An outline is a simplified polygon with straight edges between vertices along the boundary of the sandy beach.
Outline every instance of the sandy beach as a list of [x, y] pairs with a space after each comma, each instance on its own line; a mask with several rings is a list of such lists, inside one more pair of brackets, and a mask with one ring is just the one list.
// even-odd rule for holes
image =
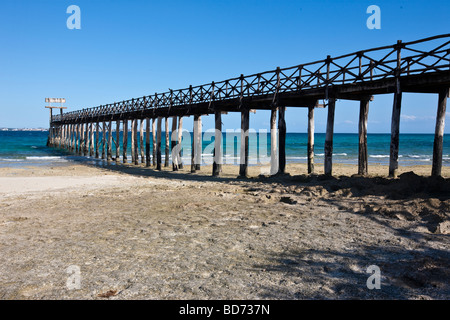
[[[270, 177], [264, 175], [269, 168], [250, 166], [248, 179], [236, 179], [239, 167], [224, 165], [222, 177], [211, 177], [211, 168], [207, 165], [195, 174], [189, 173], [189, 168], [173, 173], [167, 168], [160, 172], [142, 166], [114, 165], [101, 167], [72, 163], [61, 167], [0, 168], [0, 299], [450, 299], [450, 167], [443, 167], [443, 178], [429, 178], [430, 166], [401, 167], [398, 179], [387, 179], [387, 166], [369, 166], [370, 178], [356, 177], [357, 167], [349, 165], [334, 165], [334, 178], [325, 178], [321, 164], [316, 165], [317, 175], [306, 176], [306, 165], [288, 163], [286, 175]], [[381, 289], [368, 289], [366, 280], [372, 275], [366, 271], [371, 264], [380, 267]], [[74, 266], [80, 271], [78, 289], [68, 286]]]

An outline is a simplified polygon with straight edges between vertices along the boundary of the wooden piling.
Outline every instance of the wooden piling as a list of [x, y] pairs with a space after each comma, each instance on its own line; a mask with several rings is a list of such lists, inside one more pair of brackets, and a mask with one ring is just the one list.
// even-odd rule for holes
[[118, 163], [120, 162], [120, 120], [117, 120], [116, 123], [116, 138], [115, 142], [116, 148], [116, 157], [115, 162]]
[[197, 127], [198, 115], [194, 115], [193, 132], [192, 140], [191, 153], [191, 173], [195, 173], [196, 171], [196, 156], [197, 140], [196, 142], [197, 134]]
[[140, 164], [139, 163], [139, 158], [138, 139], [138, 121], [139, 120], [135, 119], [133, 121], [133, 131], [132, 135], [133, 135], [132, 139], [133, 149], [133, 163], [136, 165]]
[[101, 155], [101, 159], [105, 159], [105, 154], [106, 136], [106, 124], [104, 120], [102, 123], [102, 142]]
[[370, 99], [360, 101], [359, 125], [359, 138], [358, 161], [358, 174], [364, 176], [368, 175], [368, 159], [367, 136], [367, 124]]
[[99, 143], [100, 145], [99, 136], [100, 128], [100, 124], [97, 120], [96, 125], [95, 142], [95, 158], [99, 158]]
[[181, 149], [182, 137], [183, 119], [182, 115], [181, 117], [180, 115], [178, 118], [178, 129], [177, 133], [178, 135], [178, 139], [177, 144], [179, 145], [178, 152], [178, 165], [179, 169], [183, 169], [182, 154], [182, 147]]
[[145, 154], [144, 137], [144, 119], [141, 119], [140, 122], [140, 134], [139, 138], [140, 142], [140, 147], [141, 163], [145, 163]]
[[199, 115], [197, 119], [196, 141], [197, 147], [196, 146], [195, 165], [195, 169], [196, 171], [201, 169], [202, 155], [202, 119], [200, 115]]
[[90, 123], [86, 123], [85, 126], [85, 150], [84, 154], [85, 156], [89, 156], [90, 146]]
[[286, 151], [285, 147], [286, 143], [286, 132], [285, 111], [285, 106], [280, 106], [278, 109], [278, 116], [279, 114], [278, 120], [279, 142], [279, 168], [278, 172], [282, 174], [286, 173], [285, 172], [286, 162]]
[[157, 131], [156, 154], [156, 169], [160, 171], [162, 169], [161, 166], [162, 155], [161, 154], [161, 142], [162, 122], [162, 117], [158, 117], [157, 120]]
[[165, 156], [164, 167], [168, 167], [169, 165], [169, 160], [170, 146], [169, 127], [169, 121], [168, 117], [165, 117]]
[[131, 122], [131, 163], [134, 164], [135, 164], [136, 159], [135, 158], [136, 153], [135, 150], [135, 144], [136, 140], [135, 131], [135, 127], [136, 119], [132, 119]]
[[123, 135], [122, 137], [123, 141], [122, 146], [123, 144], [123, 163], [126, 164], [127, 162], [127, 156], [128, 138], [128, 119], [124, 119], [123, 122]]
[[324, 171], [325, 175], [332, 176], [332, 166], [333, 144], [334, 121], [335, 109], [335, 99], [328, 99], [328, 110], [327, 123], [325, 143], [324, 154], [325, 154], [324, 165]]
[[146, 167], [149, 167], [150, 165], [150, 127], [150, 118], [146, 118], [146, 142], [145, 146], [146, 160]]
[[94, 123], [91, 122], [90, 125], [90, 156], [93, 157], [94, 155], [94, 141], [95, 143], [94, 136]]
[[80, 155], [82, 155], [84, 154], [85, 144], [85, 140], [84, 127], [84, 123], [81, 123], [80, 130], [80, 152], [79, 150]]
[[249, 109], [244, 109], [241, 113], [241, 137], [240, 160], [240, 164], [239, 177], [248, 177], [249, 143]]
[[314, 173], [314, 128], [315, 124], [314, 123], [314, 106], [310, 106], [309, 108], [308, 106], [308, 132], [307, 153], [307, 158], [308, 174], [310, 174]]
[[445, 88], [439, 92], [439, 97], [437, 113], [436, 121], [434, 142], [433, 149], [432, 176], [441, 176], [442, 172], [442, 164], [443, 142], [444, 134], [445, 120], [447, 100], [449, 96], [449, 89]]
[[178, 171], [178, 164], [177, 145], [177, 135], [177, 117], [175, 116], [173, 117], [172, 118], [172, 124], [171, 143], [172, 166], [172, 171]]
[[396, 178], [398, 174], [398, 164], [399, 142], [400, 120], [401, 109], [402, 91], [394, 93], [394, 98], [392, 114], [391, 125], [391, 135], [390, 152], [389, 173], [389, 177]]
[[79, 138], [80, 138], [79, 134], [79, 130], [80, 124], [78, 123], [76, 124], [75, 125], [75, 154], [79, 154]]
[[107, 157], [107, 161], [111, 161], [112, 159], [112, 122], [110, 119], [108, 129], [108, 140]]
[[219, 176], [221, 171], [222, 171], [222, 128], [221, 111], [216, 109], [215, 114], [215, 132], [214, 151], [213, 166], [213, 170], [212, 175], [215, 176]]
[[156, 153], [157, 155], [157, 150], [156, 131], [156, 118], [153, 118], [152, 121], [152, 146], [153, 144], [152, 151], [152, 165], [155, 166], [156, 166], [157, 159]]
[[278, 157], [278, 150], [277, 146], [278, 134], [276, 125], [277, 109], [278, 108], [273, 108], [271, 111], [270, 127], [271, 141], [271, 165], [270, 174], [273, 175], [277, 173], [278, 173], [279, 166]]

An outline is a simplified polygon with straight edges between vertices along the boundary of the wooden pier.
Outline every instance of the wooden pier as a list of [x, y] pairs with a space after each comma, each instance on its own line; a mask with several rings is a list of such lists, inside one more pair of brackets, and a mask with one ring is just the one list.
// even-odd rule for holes
[[[393, 94], [389, 172], [390, 177], [397, 177], [402, 92], [433, 93], [439, 96], [433, 152], [432, 176], [441, 176], [443, 140], [446, 108], [450, 85], [450, 33], [410, 42], [399, 41], [393, 45], [369, 49], [300, 65], [230, 79], [142, 97], [52, 116], [50, 123], [49, 145], [66, 149], [80, 155], [100, 157], [113, 162], [112, 150], [115, 145], [115, 162], [119, 161], [120, 148], [119, 133], [121, 123], [123, 132], [127, 132], [131, 121], [131, 147], [132, 164], [139, 164], [139, 145], [141, 162], [160, 171], [162, 167], [161, 142], [162, 124], [164, 120], [166, 134], [164, 138], [166, 149], [164, 166], [169, 166], [169, 147], [172, 149], [172, 169], [177, 170], [183, 167], [178, 149], [181, 143], [182, 117], [194, 116], [193, 141], [191, 172], [199, 171], [201, 162], [201, 117], [211, 115], [215, 117], [215, 141], [213, 171], [214, 176], [220, 175], [222, 163], [222, 112], [241, 112], [241, 160], [239, 168], [239, 176], [247, 176], [248, 154], [249, 110], [271, 110], [270, 128], [271, 134], [271, 174], [284, 173], [286, 164], [285, 145], [286, 132], [285, 111], [287, 107], [308, 108], [308, 165], [308, 173], [314, 173], [314, 109], [318, 107], [328, 107], [325, 147], [324, 171], [326, 175], [332, 175], [334, 117], [343, 99], [360, 101], [358, 174], [368, 175], [367, 134], [367, 122], [370, 102], [375, 94]], [[127, 162], [128, 135], [123, 133], [123, 163]], [[172, 132], [176, 133], [169, 137], [169, 119], [172, 119]], [[116, 134], [114, 140], [112, 129], [114, 121]], [[154, 144], [150, 146], [150, 133]], [[103, 136], [99, 142], [100, 129]], [[138, 125], [140, 134], [138, 139]], [[146, 139], [144, 144], [144, 130]]]

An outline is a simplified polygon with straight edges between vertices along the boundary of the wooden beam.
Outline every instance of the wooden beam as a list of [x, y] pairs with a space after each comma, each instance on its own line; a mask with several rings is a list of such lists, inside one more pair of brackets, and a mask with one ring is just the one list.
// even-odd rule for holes
[[153, 163], [152, 161], [153, 166], [156, 166], [156, 161], [157, 155], [156, 157], [157, 149], [156, 132], [156, 118], [153, 118], [152, 121], [152, 143], [153, 147], [152, 149]]
[[171, 142], [171, 146], [172, 166], [172, 170], [174, 171], [178, 171], [178, 163], [177, 144], [178, 139], [177, 130], [177, 117], [175, 116], [173, 117], [172, 118], [172, 127], [170, 140]]
[[324, 163], [324, 171], [325, 175], [332, 176], [332, 164], [333, 142], [334, 123], [335, 107], [335, 99], [331, 98], [328, 102], [328, 111], [327, 124], [325, 144], [324, 152], [325, 156]]
[[123, 138], [122, 136], [123, 142], [123, 163], [127, 163], [127, 156], [128, 138], [128, 119], [124, 119], [123, 122]]
[[286, 173], [285, 172], [286, 162], [286, 151], [285, 147], [286, 141], [286, 132], [285, 111], [286, 107], [281, 105], [278, 109], [278, 116], [279, 114], [278, 121], [279, 143], [279, 168], [278, 172], [282, 174]]
[[107, 161], [111, 161], [112, 159], [112, 121], [109, 121], [108, 132], [108, 140], [107, 157]]
[[179, 150], [178, 155], [178, 165], [179, 169], [183, 169], [182, 152], [181, 144], [182, 142], [182, 138], [183, 120], [183, 116], [179, 116], [178, 121], [178, 132], [177, 130], [178, 136], [178, 142], [177, 142], [180, 147], [177, 149]]
[[249, 109], [244, 109], [241, 113], [241, 137], [240, 160], [240, 166], [239, 177], [247, 177], [248, 175], [249, 152]]
[[310, 174], [314, 173], [314, 107], [309, 107], [308, 110], [308, 139], [307, 148], [308, 170], [308, 174]]
[[442, 164], [443, 142], [444, 134], [445, 120], [447, 100], [449, 96], [449, 92], [448, 87], [439, 93], [439, 97], [437, 113], [436, 121], [434, 142], [433, 149], [432, 176], [441, 176], [442, 172]]
[[139, 139], [140, 143], [140, 147], [141, 163], [145, 163], [145, 154], [144, 137], [144, 119], [141, 119], [140, 122], [140, 134]]
[[389, 177], [396, 178], [398, 174], [398, 164], [399, 142], [400, 120], [401, 107], [402, 93], [403, 92], [399, 91], [394, 94], [394, 98], [392, 114], [391, 125], [391, 135], [390, 152], [389, 173]]
[[200, 114], [197, 121], [196, 140], [197, 147], [196, 148], [195, 164], [195, 168], [196, 170], [200, 170], [201, 169], [202, 157], [202, 118]]
[[150, 165], [150, 127], [150, 123], [151, 119], [150, 118], [146, 118], [146, 143], [145, 147], [146, 157], [146, 167], [149, 167]]
[[271, 138], [271, 167], [270, 174], [273, 175], [277, 173], [278, 173], [279, 166], [278, 157], [278, 149], [277, 145], [278, 135], [276, 124], [277, 110], [277, 108], [275, 108], [271, 110], [270, 128]]
[[197, 129], [198, 131], [197, 124], [199, 116], [198, 115], [194, 115], [193, 129], [193, 133], [191, 151], [191, 173], [195, 173], [196, 171], [196, 150], [198, 146], [197, 145]]
[[364, 176], [368, 175], [368, 160], [367, 137], [367, 126], [369, 106], [370, 100], [361, 100], [360, 103], [359, 126], [359, 138], [358, 161], [358, 174]]
[[222, 125], [221, 114], [222, 114], [220, 110], [216, 110], [218, 111], [215, 111], [215, 134], [214, 149], [213, 166], [213, 170], [212, 175], [215, 176], [219, 176], [222, 170]]
[[169, 127], [169, 121], [168, 117], [165, 117], [165, 156], [164, 167], [169, 167], [169, 163], [170, 147]]
[[120, 120], [117, 120], [116, 123], [116, 157], [115, 162], [118, 163], [120, 162]]
[[162, 117], [158, 117], [157, 128], [157, 134], [156, 153], [157, 162], [156, 164], [157, 170], [161, 170], [161, 162], [162, 158], [161, 153], [161, 139]]
[[85, 141], [84, 156], [88, 156], [89, 155], [90, 137], [89, 128], [89, 124], [88, 121], [85, 125]]
[[106, 133], [106, 124], [104, 120], [102, 123], [102, 142], [101, 155], [101, 159], [105, 159], [107, 157], [105, 157]]
[[139, 157], [138, 138], [138, 120], [136, 119], [134, 119], [133, 126], [133, 139], [132, 137], [133, 145], [133, 163], [136, 165], [140, 164], [139, 163]]
[[99, 143], [100, 145], [99, 137], [100, 125], [98, 121], [96, 123], [95, 143], [95, 158], [99, 158]]

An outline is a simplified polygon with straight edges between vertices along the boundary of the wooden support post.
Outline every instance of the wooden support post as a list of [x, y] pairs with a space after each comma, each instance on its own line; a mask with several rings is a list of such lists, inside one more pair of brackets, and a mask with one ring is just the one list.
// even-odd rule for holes
[[133, 147], [133, 163], [136, 165], [140, 164], [139, 163], [139, 157], [138, 138], [138, 121], [139, 120], [135, 119], [133, 121], [133, 135], [132, 139]]
[[178, 135], [178, 140], [177, 144], [179, 145], [178, 160], [178, 165], [179, 169], [183, 169], [182, 154], [182, 147], [181, 149], [182, 137], [183, 119], [183, 118], [181, 115], [178, 119], [178, 129], [177, 133]]
[[149, 167], [150, 165], [150, 127], [150, 118], [146, 118], [146, 142], [145, 146], [146, 160], [146, 167]]
[[111, 161], [112, 159], [112, 122], [110, 119], [109, 123], [108, 132], [108, 142], [107, 157], [107, 161]]
[[157, 133], [156, 152], [156, 168], [157, 170], [161, 170], [161, 162], [162, 158], [161, 151], [161, 143], [162, 121], [162, 117], [158, 117], [157, 120], [158, 120], [157, 125]]
[[94, 155], [94, 142], [95, 144], [94, 135], [94, 123], [90, 123], [90, 136], [91, 134], [90, 139], [90, 156], [93, 157]]
[[157, 149], [156, 132], [156, 118], [153, 118], [152, 121], [152, 159], [153, 157], [152, 164], [154, 166], [156, 166], [156, 157]]
[[131, 122], [131, 163], [135, 164], [135, 124], [136, 120], [134, 119], [132, 119]]
[[215, 111], [215, 136], [214, 149], [213, 170], [212, 175], [215, 176], [219, 176], [221, 171], [222, 171], [222, 127], [221, 112], [222, 111], [219, 110]]
[[141, 119], [140, 122], [140, 134], [139, 139], [140, 143], [140, 147], [141, 163], [145, 163], [145, 154], [144, 137], [144, 119]]
[[96, 123], [95, 143], [95, 158], [99, 158], [99, 147], [100, 143], [99, 139], [100, 125], [98, 121]]
[[369, 106], [370, 100], [369, 99], [365, 100], [361, 100], [360, 103], [359, 126], [359, 137], [358, 170], [358, 174], [364, 176], [368, 175], [368, 159], [367, 136], [367, 126]]
[[308, 174], [310, 174], [314, 173], [314, 128], [315, 124], [314, 123], [314, 106], [310, 106], [308, 109], [308, 137], [307, 150]]
[[434, 142], [433, 151], [432, 173], [430, 174], [433, 176], [441, 176], [442, 167], [442, 163], [443, 143], [445, 122], [446, 108], [447, 100], [449, 96], [449, 89], [447, 88], [440, 91], [439, 94], [439, 98], [436, 121]]
[[59, 143], [59, 148], [62, 148], [63, 133], [62, 130], [63, 128], [60, 124], [59, 129], [59, 138], [58, 145]]
[[240, 160], [240, 164], [239, 177], [248, 177], [249, 143], [249, 109], [244, 109], [241, 113], [241, 137]]
[[80, 124], [78, 123], [76, 124], [75, 125], [75, 153], [78, 154], [79, 154], [79, 128]]
[[73, 124], [69, 124], [68, 126], [69, 130], [69, 149], [72, 153], [73, 151], [73, 126], [74, 126]]
[[397, 66], [395, 70], [396, 84], [396, 90], [394, 94], [394, 98], [392, 114], [391, 123], [391, 133], [390, 154], [389, 173], [389, 177], [396, 178], [398, 174], [398, 161], [399, 143], [400, 121], [401, 107], [402, 93], [400, 85], [401, 61], [401, 41], [399, 40], [396, 47], [397, 53]]
[[273, 175], [277, 173], [278, 173], [279, 166], [278, 157], [278, 150], [277, 146], [278, 134], [277, 130], [276, 123], [277, 108], [275, 108], [271, 110], [270, 128], [271, 138], [271, 167], [270, 174]]
[[104, 120], [102, 123], [102, 140], [101, 159], [105, 159], [105, 152], [106, 136], [106, 124]]
[[115, 142], [116, 146], [116, 157], [115, 162], [118, 163], [120, 162], [120, 120], [117, 120], [116, 123], [116, 138]]
[[195, 173], [196, 171], [196, 158], [197, 138], [197, 129], [198, 115], [194, 115], [193, 132], [192, 140], [191, 155], [191, 173]]
[[123, 142], [123, 163], [126, 164], [127, 162], [127, 156], [128, 138], [128, 121], [129, 120], [125, 119], [123, 121], [123, 138], [122, 136]]
[[91, 140], [90, 142], [91, 136], [91, 130], [90, 123], [86, 123], [86, 152], [85, 156], [89, 156], [90, 154], [90, 148]]
[[390, 154], [389, 173], [389, 177], [396, 178], [398, 174], [398, 164], [399, 142], [400, 120], [401, 107], [402, 91], [394, 93], [394, 100], [392, 113], [391, 128], [391, 133]]
[[80, 147], [79, 154], [82, 155], [83, 155], [85, 147], [85, 142], [84, 127], [84, 123], [81, 123], [80, 126]]
[[197, 124], [197, 128], [196, 132], [197, 136], [196, 135], [196, 140], [197, 148], [196, 146], [195, 165], [195, 170], [199, 170], [201, 169], [202, 155], [202, 119], [200, 115], [198, 117]]
[[165, 117], [165, 156], [164, 167], [168, 167], [169, 165], [170, 146], [169, 127], [169, 121], [168, 117]]
[[331, 98], [328, 102], [328, 112], [327, 123], [325, 143], [324, 154], [325, 154], [324, 165], [324, 171], [325, 175], [332, 176], [332, 166], [333, 144], [334, 123], [335, 107], [335, 99]]
[[280, 106], [278, 110], [278, 114], [279, 116], [278, 120], [279, 142], [279, 173], [283, 174], [285, 173], [286, 161], [286, 151], [285, 147], [286, 141], [286, 133], [285, 112], [285, 106]]
[[85, 126], [85, 143], [84, 152], [84, 156], [88, 156], [89, 154], [89, 136], [89, 123], [86, 123]]
[[178, 137], [177, 130], [177, 117], [175, 116], [173, 117], [172, 118], [172, 124], [171, 143], [172, 166], [173, 171], [177, 171], [178, 169], [178, 163], [177, 144]]

